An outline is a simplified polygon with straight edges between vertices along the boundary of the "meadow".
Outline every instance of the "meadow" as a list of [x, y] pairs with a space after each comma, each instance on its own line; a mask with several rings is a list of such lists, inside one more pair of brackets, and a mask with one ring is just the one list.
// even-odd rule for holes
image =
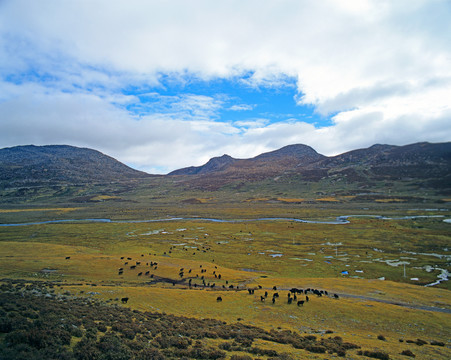
[[[225, 201], [202, 193], [168, 203], [162, 198], [136, 202], [111, 199], [67, 206], [35, 205], [5, 206], [0, 211], [0, 223], [32, 223], [51, 220], [70, 220], [65, 222], [0, 227], [0, 277], [11, 295], [11, 288], [43, 284], [50, 298], [71, 301], [84, 299], [112, 307], [198, 319], [214, 319], [227, 324], [254, 327], [277, 336], [289, 332], [301, 337], [313, 336], [324, 344], [301, 346], [298, 340], [277, 341], [267, 335], [253, 337], [253, 346], [276, 350], [277, 356], [268, 352], [252, 353], [249, 347], [239, 347], [222, 337], [203, 337], [203, 345], [222, 350], [223, 359], [247, 358], [328, 359], [338, 356], [354, 359], [371, 357], [375, 358], [406, 359], [410, 353], [421, 359], [451, 359], [451, 314], [450, 285], [446, 277], [451, 257], [451, 224], [442, 221], [450, 216], [447, 206], [375, 201], [356, 203], [350, 198], [320, 197], [314, 202], [298, 197], [238, 197]], [[335, 337], [355, 346], [333, 352], [324, 341]], [[288, 305], [288, 295], [291, 288], [321, 290], [321, 297], [312, 292], [296, 294], [296, 300]], [[74, 334], [66, 349], [73, 349], [83, 336]], [[70, 221], [74, 219], [108, 219], [112, 222]], [[337, 216], [349, 216], [346, 223], [335, 223]], [[98, 330], [98, 340], [105, 335], [105, 331]], [[280, 294], [272, 303], [273, 293]], [[293, 219], [302, 219], [310, 222], [300, 222]]]

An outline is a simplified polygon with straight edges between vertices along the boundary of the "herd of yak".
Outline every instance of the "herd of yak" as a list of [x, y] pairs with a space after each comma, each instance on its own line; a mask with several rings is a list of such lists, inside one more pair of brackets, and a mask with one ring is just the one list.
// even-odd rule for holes
[[[200, 273], [194, 274], [193, 269], [186, 270], [183, 268], [179, 268], [179, 277], [181, 278], [176, 280], [157, 276], [153, 273], [158, 269], [158, 262], [152, 261], [147, 262], [134, 260], [130, 257], [121, 256], [121, 258], [124, 262], [124, 266], [118, 269], [118, 275], [123, 275], [126, 268], [137, 271], [142, 267], [146, 266], [151, 268], [151, 270], [137, 272], [137, 276], [148, 276], [151, 280], [149, 284], [154, 284], [160, 282], [172, 283], [173, 287], [177, 284], [182, 284], [186, 285], [186, 279], [189, 288], [200, 288], [221, 289], [220, 286], [216, 287], [216, 283], [206, 282], [206, 277], [207, 269], [203, 268], [203, 265], [199, 265]], [[330, 295], [327, 291], [310, 288], [305, 289], [291, 288], [287, 294], [287, 304], [295, 303], [300, 307], [310, 300], [308, 295], [316, 295], [317, 297], [328, 296], [338, 299], [339, 295], [336, 294]], [[254, 288], [239, 287], [239, 285], [229, 284], [228, 280], [222, 279], [222, 275], [217, 272], [217, 265], [211, 274], [218, 280], [223, 280], [222, 290], [247, 290], [250, 295], [254, 295], [255, 290], [261, 290], [265, 292], [260, 297], [260, 301], [265, 302], [270, 296], [273, 305], [280, 296], [275, 285], [272, 289], [273, 291], [272, 296], [259, 285]], [[129, 298], [124, 296], [121, 300], [124, 304], [128, 302]], [[193, 283], [193, 279], [201, 280], [201, 284]], [[219, 295], [216, 300], [220, 303], [223, 299]], [[185, 279], [185, 271], [188, 275]], [[298, 295], [304, 295], [303, 299]], [[144, 257], [143, 253], [140, 257]]]

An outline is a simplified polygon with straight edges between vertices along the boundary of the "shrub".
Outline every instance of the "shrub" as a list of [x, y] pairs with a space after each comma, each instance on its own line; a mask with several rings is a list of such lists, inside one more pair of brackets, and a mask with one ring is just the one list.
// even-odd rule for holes
[[84, 338], [82, 340], [75, 345], [73, 352], [75, 359], [80, 360], [95, 360], [99, 359], [101, 354], [94, 341]]
[[223, 350], [228, 351], [230, 351], [232, 346], [233, 345], [229, 342], [223, 342], [225, 343], [221, 343], [218, 347]]
[[314, 345], [309, 345], [304, 349], [310, 352], [317, 353], [326, 353], [327, 348], [321, 345], [316, 345], [316, 344]]
[[359, 350], [358, 355], [363, 355], [372, 358], [374, 358], [382, 360], [388, 360], [390, 359], [388, 354], [384, 352], [380, 351], [370, 351], [366, 350], [364, 351], [360, 351]]
[[247, 355], [232, 355], [230, 359], [231, 360], [253, 360], [252, 357], [251, 357]]
[[139, 352], [135, 359], [138, 360], [165, 360], [166, 358], [162, 355], [160, 351], [154, 348], [146, 348]]

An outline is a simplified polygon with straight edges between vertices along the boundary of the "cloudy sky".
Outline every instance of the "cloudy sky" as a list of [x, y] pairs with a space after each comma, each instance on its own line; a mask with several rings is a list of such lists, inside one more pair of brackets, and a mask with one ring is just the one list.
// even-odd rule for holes
[[184, 166], [204, 164], [210, 157], [228, 154], [237, 158], [247, 158], [294, 143], [305, 143], [326, 156], [379, 143], [402, 145], [421, 141], [438, 142], [451, 141], [451, 0], [317, 0], [235, 0], [226, 1], [100, 0], [0, 0], [0, 148], [28, 144], [66, 144], [97, 149], [135, 168], [154, 173], [165, 173]]

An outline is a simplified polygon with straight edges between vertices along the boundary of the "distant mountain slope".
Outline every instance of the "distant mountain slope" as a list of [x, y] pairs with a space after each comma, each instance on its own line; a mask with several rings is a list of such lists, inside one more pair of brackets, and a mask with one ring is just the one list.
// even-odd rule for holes
[[204, 165], [195, 167], [193, 166], [176, 170], [167, 175], [187, 175], [202, 174], [209, 173], [221, 170], [238, 160], [233, 158], [228, 155], [224, 155], [220, 157], [215, 157], [211, 159]]
[[114, 182], [137, 178], [141, 178], [149, 176], [148, 174], [135, 170], [110, 157], [95, 150], [64, 145], [35, 146], [29, 145], [0, 149], [0, 181], [4, 184], [15, 185], [49, 183], [64, 183]]
[[180, 175], [211, 174], [219, 172], [225, 172], [230, 174], [238, 172], [242, 173], [253, 174], [261, 173], [270, 174], [276, 173], [298, 166], [304, 166], [308, 164], [326, 158], [322, 155], [318, 154], [315, 150], [308, 146], [300, 144], [296, 144], [283, 147], [280, 149], [262, 154], [250, 159], [235, 159], [227, 155], [210, 159], [206, 164], [198, 167], [189, 167], [177, 170], [170, 173], [167, 175]]
[[350, 151], [336, 156], [329, 157], [319, 154], [309, 146], [299, 144], [286, 146], [278, 150], [262, 154], [250, 159], [234, 159], [227, 155], [212, 159], [203, 166], [187, 168], [174, 171], [167, 175], [192, 175], [185, 178], [185, 183], [194, 187], [213, 190], [234, 182], [250, 182], [272, 178], [281, 179], [291, 184], [293, 179], [304, 181], [318, 181], [326, 179], [333, 181], [343, 181], [348, 183], [359, 182], [364, 186], [375, 181], [406, 181], [418, 179], [425, 186], [447, 189], [451, 189], [451, 142], [435, 144], [424, 142], [403, 146], [383, 145], [377, 144], [367, 148]]
[[328, 158], [315, 165], [319, 167], [324, 167], [329, 169], [329, 174], [336, 174], [345, 171], [353, 170], [367, 176], [372, 179], [386, 179], [395, 180], [411, 178], [416, 179], [424, 179], [428, 178], [432, 180], [441, 182], [451, 180], [451, 143], [441, 143], [435, 144], [423, 142], [404, 146], [378, 145], [374, 145], [369, 148], [351, 151], [337, 156]]

